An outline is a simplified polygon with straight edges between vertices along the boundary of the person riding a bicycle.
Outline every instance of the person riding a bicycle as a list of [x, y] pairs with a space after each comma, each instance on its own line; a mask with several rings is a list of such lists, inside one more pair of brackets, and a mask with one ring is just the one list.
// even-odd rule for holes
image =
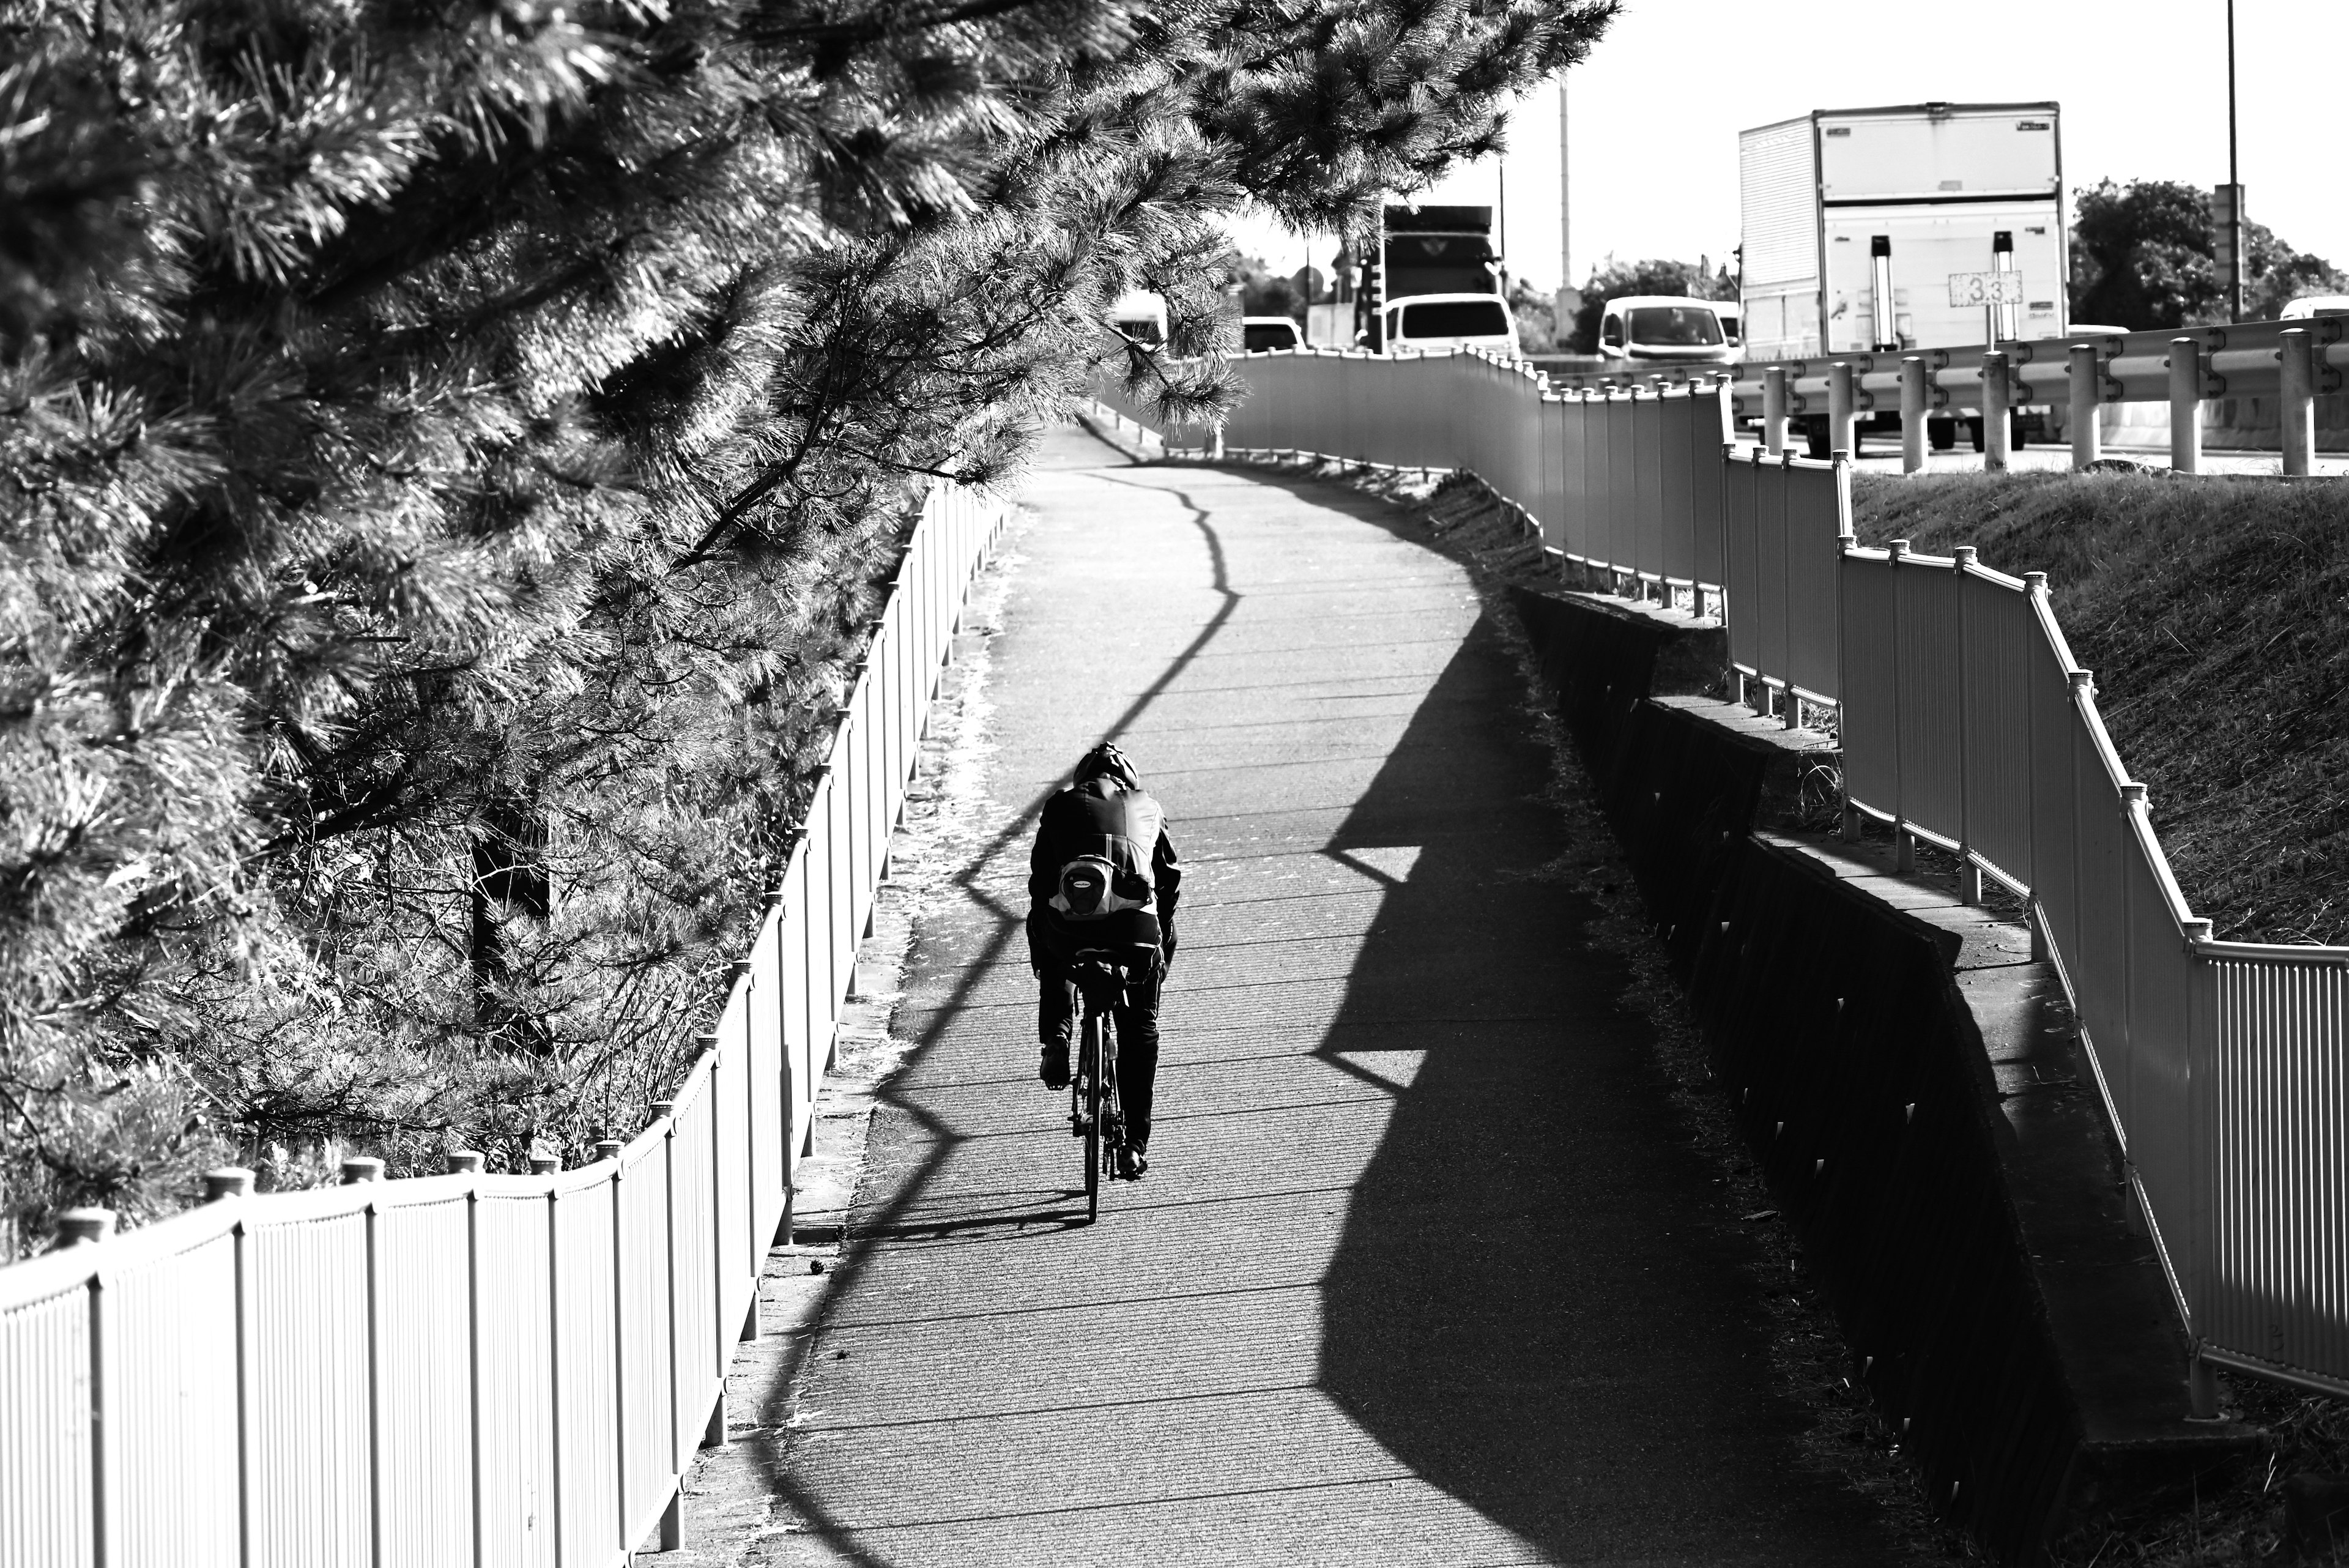
[[1070, 784], [1050, 797], [1042, 811], [1031, 857], [1027, 931], [1031, 968], [1040, 981], [1040, 1080], [1053, 1091], [1068, 1087], [1078, 996], [1071, 964], [1080, 953], [1111, 952], [1127, 973], [1112, 1015], [1119, 1045], [1119, 1076], [1124, 1119], [1124, 1142], [1118, 1153], [1118, 1176], [1137, 1179], [1147, 1167], [1158, 1042], [1157, 1018], [1163, 980], [1177, 947], [1174, 919], [1182, 875], [1159, 803], [1142, 789], [1136, 769], [1116, 746], [1104, 742], [1081, 758]]

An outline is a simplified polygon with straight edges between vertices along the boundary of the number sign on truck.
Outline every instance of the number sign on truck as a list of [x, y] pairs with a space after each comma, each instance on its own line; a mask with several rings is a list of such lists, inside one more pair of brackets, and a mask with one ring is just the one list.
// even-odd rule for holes
[[2023, 304], [2023, 275], [2013, 272], [1983, 271], [1953, 273], [1948, 275], [1948, 301], [1952, 307], [1979, 309], [1994, 306], [2014, 306]]

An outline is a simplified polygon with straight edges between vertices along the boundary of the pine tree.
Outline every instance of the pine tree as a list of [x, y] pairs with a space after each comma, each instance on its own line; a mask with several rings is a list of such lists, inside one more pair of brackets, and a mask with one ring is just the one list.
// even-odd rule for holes
[[[512, 1167], [538, 1141], [574, 1154], [668, 1086], [789, 840], [837, 690], [930, 476], [994, 484], [1104, 363], [1170, 411], [1210, 418], [1231, 396], [1216, 361], [1217, 218], [1244, 200], [1326, 230], [1495, 144], [1509, 96], [1580, 58], [1615, 0], [1196, 0], [1160, 7], [1060, 0], [598, 0], [574, 6], [269, 0], [0, 1], [0, 1179], [29, 1239], [55, 1206], [96, 1200], [149, 1216], [185, 1202], [202, 1166], [239, 1158], [281, 1186], [316, 1180], [353, 1144], [411, 1168], [460, 1140]], [[1128, 287], [1168, 296], [1166, 351], [1112, 342], [1096, 324]]]

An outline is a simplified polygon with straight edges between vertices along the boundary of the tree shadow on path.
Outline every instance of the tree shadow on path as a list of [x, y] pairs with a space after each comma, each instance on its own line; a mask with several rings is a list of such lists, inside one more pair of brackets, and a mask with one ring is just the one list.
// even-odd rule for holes
[[[1337, 1256], [1325, 1275], [1321, 1388], [1416, 1474], [1562, 1561], [1880, 1563], [1893, 1556], [1866, 1501], [1800, 1465], [1794, 1442], [1805, 1417], [1773, 1388], [1751, 1245], [1720, 1211], [1711, 1176], [1671, 1106], [1640, 1018], [1619, 1005], [1626, 971], [1585, 936], [1593, 908], [1540, 869], [1573, 848], [1544, 795], [1549, 759], [1520, 711], [1524, 677], [1487, 612], [1463, 644], [1326, 852], [1357, 867], [1400, 866], [1354, 968], [1346, 1000], [1319, 1054], [1395, 1095], [1392, 1122], [1355, 1190]], [[1369, 1053], [1423, 1053], [1403, 1083], [1382, 1055], [1375, 1070], [1350, 1059]]]

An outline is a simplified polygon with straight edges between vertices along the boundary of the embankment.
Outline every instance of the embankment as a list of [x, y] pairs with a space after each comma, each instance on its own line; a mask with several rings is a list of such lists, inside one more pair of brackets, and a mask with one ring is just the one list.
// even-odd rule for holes
[[1705, 1035], [1711, 1063], [1842, 1327], [1860, 1379], [1940, 1505], [2002, 1562], [2036, 1562], [2054, 1534], [2121, 1499], [2139, 1499], [2242, 1451], [2242, 1429], [2189, 1423], [2185, 1347], [2153, 1252], [2126, 1205], [2112, 1144], [2056, 978], [2031, 955], [2028, 932], [1958, 901], [1952, 888], [1891, 873], [1889, 857], [1816, 834], [1831, 799], [1832, 743], [1706, 697], [1726, 659], [1720, 634], [1609, 600], [1512, 587], [1551, 693], [1602, 799]]

